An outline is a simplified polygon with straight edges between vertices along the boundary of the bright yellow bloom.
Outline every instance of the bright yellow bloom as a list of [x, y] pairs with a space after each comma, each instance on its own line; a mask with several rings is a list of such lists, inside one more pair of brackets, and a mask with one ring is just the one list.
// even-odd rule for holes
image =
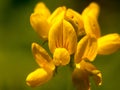
[[91, 4], [83, 10], [82, 15], [84, 26], [85, 31], [86, 35], [78, 42], [77, 49], [75, 55], [75, 63], [79, 63], [80, 61], [84, 59], [84, 60], [88, 60], [93, 61], [95, 58], [97, 54], [98, 47], [97, 38], [100, 37], [100, 30], [99, 25], [97, 20], [99, 11], [99, 7], [96, 3], [92, 2], [93, 3], [89, 3]]
[[40, 68], [37, 69], [33, 72], [28, 75], [26, 81], [29, 86], [34, 87], [45, 83], [52, 78], [54, 70], [55, 70], [55, 67], [52, 61], [52, 59], [45, 50], [46, 49], [44, 49], [39, 45], [37, 43], [33, 43], [32, 46], [32, 51], [34, 56], [37, 63], [39, 64]]
[[106, 35], [101, 37], [99, 25], [97, 20], [99, 11], [99, 6], [95, 3], [91, 3], [88, 7], [83, 10], [82, 15], [84, 23], [84, 27], [86, 35], [78, 42], [76, 51], [74, 57], [74, 59], [76, 67], [73, 73], [72, 79], [73, 77], [73, 82], [78, 90], [90, 90], [89, 77], [89, 76], [93, 76], [94, 79], [97, 84], [97, 85], [101, 85], [102, 81], [102, 76], [99, 70], [98, 70], [90, 63], [86, 60], [93, 61], [98, 53], [103, 55], [110, 54], [116, 51], [120, 48], [120, 35], [116, 33]]
[[64, 13], [61, 13], [58, 18], [56, 22], [56, 23], [53, 24], [49, 32], [49, 36], [48, 41], [50, 51], [53, 53], [53, 63], [54, 61], [55, 65], [59, 66], [60, 65], [65, 65], [69, 63], [70, 61], [70, 55], [74, 53], [76, 49], [77, 42], [77, 38], [76, 33], [73, 27], [68, 21], [64, 20]]
[[90, 90], [90, 86], [89, 77], [93, 77], [93, 78], [95, 82], [98, 86], [102, 84], [102, 75], [100, 71], [93, 65], [92, 66], [91, 61], [95, 60], [95, 57], [99, 54], [104, 55], [113, 53], [119, 49], [120, 47], [120, 35], [116, 33], [110, 34], [103, 36], [101, 36], [100, 28], [98, 23], [99, 7], [96, 3], [93, 2], [85, 8], [81, 14], [71, 9], [66, 9], [65, 5], [64, 7], [59, 7], [51, 14], [49, 10], [45, 5], [45, 4], [41, 2], [36, 5], [36, 6], [33, 13], [31, 14], [30, 18], [30, 22], [32, 26], [34, 29], [43, 40], [47, 40], [48, 42], [48, 47], [50, 51], [52, 54], [52, 59], [49, 55], [46, 50], [36, 43], [32, 43], [32, 52], [34, 56], [36, 61], [40, 67], [28, 75], [26, 79], [27, 85], [34, 87], [45, 83], [51, 79], [53, 75], [56, 68], [55, 69], [56, 66], [65, 65], [69, 64], [69, 63], [71, 59], [71, 55], [74, 55], [74, 63], [75, 67], [72, 75], [72, 79], [74, 84], [77, 89], [78, 90]]
[[72, 80], [77, 90], [90, 90], [90, 85], [89, 78], [92, 77], [93, 78], [95, 82], [98, 86], [102, 84], [102, 76], [100, 71], [98, 70], [97, 69], [95, 66], [88, 62], [86, 62], [83, 60], [78, 64], [76, 64], [76, 67], [73, 72], [72, 76]]

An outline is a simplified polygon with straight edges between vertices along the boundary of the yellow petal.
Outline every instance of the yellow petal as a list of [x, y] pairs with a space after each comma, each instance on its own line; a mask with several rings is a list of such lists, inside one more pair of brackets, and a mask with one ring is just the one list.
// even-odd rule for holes
[[67, 49], [70, 54], [72, 54], [76, 51], [77, 43], [77, 36], [75, 31], [71, 24], [65, 20], [63, 22], [63, 34], [61, 34], [63, 38], [63, 47]]
[[58, 47], [62, 47], [63, 43], [62, 42], [63, 38], [62, 40], [62, 34], [61, 36], [63, 29], [63, 23], [64, 13], [61, 13], [59, 16], [58, 21], [57, 19], [56, 23], [53, 24], [49, 32], [49, 36], [48, 34], [49, 38], [48, 36], [48, 42], [49, 48], [52, 53], [54, 53], [55, 49]]
[[91, 17], [87, 16], [85, 17], [84, 18], [84, 24], [85, 30], [87, 34], [93, 34], [93, 35], [97, 37], [95, 38], [99, 38], [100, 36], [100, 28], [97, 20]]
[[93, 61], [95, 58], [97, 54], [97, 42], [96, 38], [95, 38], [92, 36], [87, 35], [83, 37], [78, 43], [76, 52], [74, 57], [75, 63], [78, 63], [82, 60], [88, 60]]
[[120, 35], [116, 33], [112, 33], [114, 34], [109, 34], [102, 37], [98, 39], [98, 54], [106, 55], [109, 54], [116, 52], [119, 48], [120, 50]]
[[26, 81], [27, 85], [33, 87], [41, 85], [47, 82], [52, 78], [53, 74], [53, 72], [49, 73], [45, 70], [43, 68], [39, 68], [29, 74], [26, 79]]
[[[59, 18], [59, 16], [61, 13], [65, 13], [66, 9], [66, 7], [64, 6], [60, 7], [59, 7], [56, 9], [54, 11], [50, 16], [48, 19], [48, 22], [52, 24], [54, 24], [54, 22], [56, 22]], [[58, 19], [57, 18], [58, 16]]]
[[45, 49], [41, 47], [41, 46], [36, 43], [32, 43], [32, 51], [35, 58], [40, 67], [44, 68], [45, 70], [49, 72], [49, 71], [53, 71], [55, 68], [54, 63], [53, 65], [52, 59], [49, 55], [45, 50]]
[[65, 65], [69, 63], [70, 61], [70, 55], [66, 49], [64, 48], [56, 48], [54, 53], [53, 56], [53, 61], [56, 66], [63, 65]]
[[77, 90], [90, 90], [89, 76], [88, 75], [85, 71], [81, 69], [75, 68], [75, 69], [72, 74], [72, 81], [75, 86]]
[[40, 2], [35, 6], [34, 13], [38, 13], [45, 18], [48, 18], [50, 15], [50, 11], [49, 10], [43, 2]]
[[62, 48], [66, 48], [69, 52], [71, 54], [75, 52], [76, 48], [77, 41], [77, 37], [74, 29], [70, 23], [64, 20], [63, 21], [64, 16], [64, 12], [62, 15], [62, 12], [60, 16], [59, 14], [59, 17], [55, 24], [53, 25], [52, 26], [49, 32], [49, 47], [51, 52], [54, 53], [55, 49], [59, 47]]
[[81, 36], [85, 35], [84, 24], [83, 23], [82, 16], [77, 12], [71, 9], [69, 9], [66, 11], [65, 18], [66, 20], [72, 24], [76, 32], [78, 37]]
[[92, 17], [97, 18], [98, 18], [99, 13], [100, 9], [98, 4], [94, 2], [90, 3], [83, 11], [82, 14], [86, 14]]
[[85, 30], [87, 34], [92, 34], [96, 36], [97, 38], [100, 37], [100, 28], [97, 20], [99, 12], [99, 6], [95, 3], [91, 3], [87, 8], [86, 7], [82, 13], [82, 16], [83, 18]]
[[38, 34], [40, 37], [41, 38], [45, 40], [48, 38], [48, 34], [50, 26], [49, 25], [47, 21], [44, 17], [37, 13], [32, 13], [34, 14], [31, 14], [30, 18], [30, 22], [33, 28]]

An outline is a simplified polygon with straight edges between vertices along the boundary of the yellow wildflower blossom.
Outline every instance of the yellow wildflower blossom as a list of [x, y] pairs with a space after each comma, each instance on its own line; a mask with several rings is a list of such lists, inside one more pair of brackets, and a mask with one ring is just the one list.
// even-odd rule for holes
[[[96, 3], [92, 2], [93, 3], [89, 3], [91, 4], [83, 10], [82, 15], [82, 19], [80, 20], [83, 20], [84, 28], [82, 29], [86, 30], [83, 32], [87, 34], [86, 35], [84, 33], [83, 35], [85, 35], [85, 36], [81, 39], [80, 39], [78, 43], [77, 48], [75, 55], [75, 63], [79, 63], [80, 61], [84, 59], [84, 60], [88, 60], [93, 61], [95, 58], [97, 54], [98, 47], [97, 38], [100, 37], [100, 30], [99, 25], [97, 21], [99, 11], [99, 7]], [[81, 14], [76, 14], [79, 15]]]
[[49, 55], [46, 50], [36, 43], [32, 43], [32, 52], [36, 61], [40, 67], [28, 75], [26, 79], [27, 85], [34, 87], [45, 83], [51, 79], [57, 66], [57, 67], [61, 65], [65, 65], [69, 64], [70, 60], [72, 60], [71, 55], [75, 56], [74, 57], [74, 60], [70, 62], [75, 65], [74, 70], [72, 74], [72, 80], [77, 90], [90, 90], [90, 85], [89, 78], [92, 77], [98, 86], [102, 84], [102, 76], [101, 72], [89, 61], [93, 61], [97, 55], [98, 54], [107, 55], [105, 54], [110, 54], [116, 51], [120, 48], [120, 35], [116, 33], [110, 34], [103, 36], [101, 36], [100, 28], [98, 23], [99, 7], [95, 2], [90, 3], [83, 11], [81, 15], [77, 12], [71, 9], [66, 9], [65, 5], [64, 7], [59, 7], [51, 14], [49, 10], [45, 5], [45, 4], [41, 2], [36, 5], [36, 6], [33, 13], [31, 14], [30, 18], [30, 22], [32, 26], [34, 29], [43, 40], [48, 40], [48, 47], [50, 51], [52, 54], [52, 59]]
[[83, 20], [84, 22], [84, 26], [86, 34], [78, 43], [76, 51], [74, 57], [74, 59], [76, 67], [73, 73], [72, 80], [73, 78], [73, 83], [74, 83], [77, 89], [78, 90], [90, 90], [89, 77], [92, 76], [95, 81], [97, 85], [101, 85], [102, 83], [102, 76], [99, 70], [98, 70], [89, 62], [86, 60], [93, 61], [98, 53], [103, 55], [110, 54], [116, 51], [120, 48], [120, 35], [116, 33], [110, 34], [103, 36], [101, 36], [100, 31], [99, 25], [97, 21], [99, 9], [99, 6], [95, 3], [91, 3], [87, 8], [86, 7], [82, 13]]
[[52, 59], [45, 50], [46, 49], [44, 49], [39, 45], [37, 43], [33, 43], [32, 46], [32, 51], [34, 56], [37, 63], [39, 64], [40, 68], [37, 69], [33, 72], [28, 75], [26, 81], [28, 85], [33, 87], [43, 84], [52, 78], [54, 70], [55, 70], [55, 67], [52, 61]]
[[68, 21], [64, 20], [64, 13], [61, 13], [58, 18], [55, 24], [53, 24], [49, 32], [49, 36], [48, 41], [50, 51], [53, 53], [53, 60], [55, 64], [55, 65], [59, 66], [60, 65], [65, 65], [69, 63], [70, 61], [70, 55], [74, 53], [76, 49], [77, 42], [77, 38], [76, 33], [73, 27]]

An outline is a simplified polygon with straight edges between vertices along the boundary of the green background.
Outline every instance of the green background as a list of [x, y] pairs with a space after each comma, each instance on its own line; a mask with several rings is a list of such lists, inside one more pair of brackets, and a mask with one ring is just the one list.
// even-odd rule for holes
[[[41, 41], [30, 25], [29, 20], [30, 15], [33, 11], [35, 4], [42, 0], [0, 0], [0, 90], [75, 90], [74, 86], [72, 85], [71, 78], [71, 72], [69, 67], [63, 67], [59, 68], [57, 75], [51, 80], [47, 83], [41, 86], [34, 88], [27, 86], [25, 80], [27, 75], [38, 67], [37, 63], [35, 61], [31, 52], [31, 43], [34, 42], [41, 43]], [[102, 86], [98, 87], [91, 80], [92, 84], [92, 87], [91, 85], [92, 90], [120, 90], [120, 51], [110, 55], [104, 56], [97, 56], [95, 61], [93, 62], [99, 70], [101, 70], [103, 77], [103, 82]], [[102, 35], [104, 35], [110, 33], [120, 33], [120, 3], [118, 0], [95, 0], [100, 5], [101, 9], [99, 19]], [[73, 9], [81, 13], [84, 8], [91, 2], [94, 0], [44, 0], [43, 1], [48, 7], [51, 11], [52, 11], [59, 6], [61, 6], [65, 5], [65, 6]]]

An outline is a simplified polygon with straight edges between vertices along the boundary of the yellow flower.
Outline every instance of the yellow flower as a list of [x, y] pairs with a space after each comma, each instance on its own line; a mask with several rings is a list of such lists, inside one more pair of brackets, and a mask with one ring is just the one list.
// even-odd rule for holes
[[55, 66], [52, 61], [52, 59], [45, 50], [46, 49], [44, 49], [39, 45], [37, 43], [33, 43], [32, 46], [32, 51], [34, 56], [37, 63], [39, 64], [40, 68], [37, 69], [28, 75], [26, 79], [27, 85], [32, 86], [30, 87], [34, 87], [45, 83], [52, 78], [55, 68]]
[[[77, 16], [79, 16], [79, 19], [76, 19], [80, 21], [79, 22], [80, 22], [82, 23], [77, 25], [80, 26], [81, 24], [82, 28], [80, 31], [81, 33], [81, 30], [85, 30], [82, 32], [86, 33], [81, 35], [86, 35], [84, 36], [80, 39], [78, 43], [76, 52], [75, 53], [75, 60], [74, 58], [75, 63], [79, 63], [82, 60], [88, 60], [92, 61], [94, 60], [96, 56], [98, 51], [98, 47], [97, 38], [100, 37], [100, 30], [99, 25], [97, 20], [99, 12], [99, 7], [96, 3], [92, 2], [93, 3], [89, 3], [91, 4], [83, 10], [82, 15], [82, 16], [80, 14], [76, 13]], [[72, 12], [74, 11], [70, 11], [68, 12]], [[68, 14], [70, 17], [69, 13]], [[82, 17], [82, 19], [80, 18]], [[77, 22], [78, 22], [78, 21], [75, 21]]]
[[50, 51], [53, 53], [53, 63], [54, 61], [55, 65], [59, 66], [60, 65], [65, 65], [69, 63], [70, 61], [70, 55], [74, 53], [76, 49], [77, 42], [77, 38], [76, 33], [73, 27], [69, 22], [64, 19], [64, 15], [66, 14], [62, 13], [61, 13], [58, 18], [56, 22], [56, 23], [53, 24], [49, 32], [48, 42]]
[[48, 33], [50, 28], [56, 19], [57, 15], [59, 15], [59, 13], [64, 12], [66, 8], [63, 6], [64, 7], [59, 7], [51, 14], [49, 10], [43, 2], [41, 2], [37, 4], [35, 8], [33, 13], [32, 13], [30, 17], [30, 21], [31, 25], [35, 31], [36, 31], [40, 38], [44, 39], [42, 40], [47, 40], [48, 38]]
[[[86, 35], [78, 42], [76, 51], [74, 56], [74, 60], [76, 67], [73, 73], [72, 80], [73, 78], [73, 83], [74, 83], [77, 89], [78, 90], [90, 90], [89, 77], [92, 75], [97, 85], [101, 85], [102, 83], [102, 76], [99, 70], [96, 69], [89, 61], [92, 61], [94, 60], [97, 54], [101, 54], [104, 55], [113, 53], [119, 49], [120, 47], [120, 35], [116, 33], [110, 34], [103, 36], [101, 36], [100, 31], [99, 25], [97, 20], [99, 11], [99, 6], [95, 3], [91, 3], [87, 8], [86, 7], [82, 13], [82, 15], [84, 23], [84, 27]], [[90, 60], [88, 61], [86, 60]]]
[[69, 64], [69, 63], [71, 59], [71, 55], [74, 55], [74, 62], [75, 68], [72, 75], [72, 79], [74, 84], [77, 89], [78, 90], [90, 90], [90, 85], [89, 78], [92, 77], [98, 86], [102, 84], [102, 75], [100, 71], [93, 65], [92, 65], [90, 61], [93, 61], [97, 55], [98, 54], [104, 55], [113, 53], [119, 49], [120, 47], [120, 35], [116, 33], [110, 34], [103, 36], [101, 36], [100, 28], [98, 23], [99, 7], [96, 3], [93, 2], [85, 8], [81, 14], [71, 9], [66, 9], [65, 5], [64, 7], [59, 7], [51, 14], [49, 10], [45, 5], [45, 4], [41, 2], [36, 5], [36, 6], [33, 13], [31, 14], [30, 18], [30, 22], [32, 26], [34, 29], [43, 40], [48, 40], [48, 45], [49, 49], [53, 56], [52, 59], [49, 55], [46, 50], [36, 43], [32, 43], [32, 52], [36, 61], [40, 67], [34, 71], [29, 74], [26, 79], [27, 85], [33, 87], [44, 84], [45, 83], [51, 79], [54, 73], [55, 69], [56, 66], [65, 65]]
[[98, 86], [102, 84], [102, 76], [100, 71], [98, 70], [97, 69], [95, 66], [88, 62], [86, 62], [83, 60], [78, 64], [76, 64], [76, 68], [74, 70], [72, 74], [72, 79], [73, 83], [75, 86], [77, 90], [90, 90], [90, 85], [89, 78], [92, 77], [93, 78], [95, 82]]

